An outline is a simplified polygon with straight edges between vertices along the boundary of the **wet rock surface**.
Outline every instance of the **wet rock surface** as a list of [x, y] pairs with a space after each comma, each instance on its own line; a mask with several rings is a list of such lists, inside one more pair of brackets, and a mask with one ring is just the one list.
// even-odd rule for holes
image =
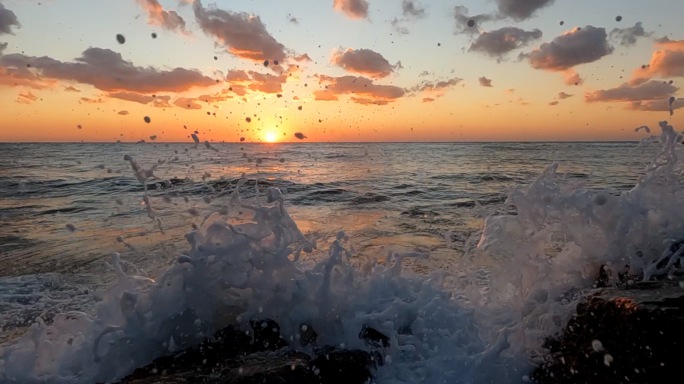
[[625, 288], [602, 288], [584, 298], [577, 306], [577, 310], [560, 335], [546, 339], [544, 346], [546, 353], [532, 373], [531, 378], [534, 382], [543, 384], [584, 383], [666, 383], [681, 375], [681, 352], [684, 347], [684, 290], [678, 282], [640, 282]]
[[[253, 336], [232, 326], [226, 327], [215, 334], [213, 338], [173, 355], [161, 357], [144, 367], [136, 370], [119, 382], [132, 384], [153, 383], [227, 383], [250, 384], [289, 383], [305, 384], [309, 383], [344, 384], [366, 383], [372, 378], [372, 374], [381, 352], [377, 345], [377, 339], [388, 338], [372, 328], [366, 326], [359, 335], [371, 348], [371, 352], [360, 350], [343, 350], [330, 347], [313, 348], [312, 353], [306, 353], [290, 348], [286, 340], [281, 338], [278, 323], [269, 319], [250, 322]], [[306, 326], [307, 331], [303, 332], [302, 344], [315, 343], [315, 330]], [[367, 334], [374, 336], [366, 339]]]

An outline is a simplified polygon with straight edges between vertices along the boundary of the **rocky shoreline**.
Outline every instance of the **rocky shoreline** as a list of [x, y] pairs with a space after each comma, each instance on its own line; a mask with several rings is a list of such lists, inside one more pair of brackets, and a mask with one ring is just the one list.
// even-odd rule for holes
[[[684, 343], [684, 291], [679, 282], [640, 282], [626, 287], [598, 288], [584, 297], [577, 306], [576, 312], [561, 332], [545, 341], [543, 355], [534, 357], [536, 364], [529, 377], [532, 382], [540, 384], [649, 383], [664, 383], [679, 375], [680, 353]], [[374, 371], [383, 361], [384, 348], [388, 347], [389, 338], [373, 328], [365, 327], [359, 331], [359, 338], [365, 341], [368, 350], [352, 350], [316, 346], [316, 331], [304, 325], [298, 338], [299, 348], [282, 348], [290, 345], [281, 337], [278, 324], [269, 318], [251, 322], [252, 331], [248, 332], [229, 326], [216, 333], [213, 338], [173, 355], [161, 357], [145, 367], [136, 370], [119, 382], [123, 384], [161, 383], [228, 383], [251, 384], [289, 383], [306, 384], [362, 384], [372, 380]]]
[[288, 342], [281, 337], [278, 324], [269, 318], [251, 322], [252, 330], [249, 334], [231, 326], [225, 328], [216, 333], [213, 338], [173, 355], [158, 358], [145, 367], [138, 369], [120, 381], [121, 384], [166, 383], [174, 384], [189, 383], [225, 383], [248, 384], [292, 383], [303, 384], [313, 383], [350, 384], [361, 384], [369, 382], [376, 365], [382, 364], [382, 348], [388, 347], [388, 338], [373, 328], [364, 327], [358, 335], [368, 346], [370, 350], [347, 350], [330, 347], [312, 347], [316, 340], [316, 333], [311, 327], [303, 326], [298, 339], [301, 346], [307, 347], [307, 353], [290, 348], [282, 348], [288, 346]]
[[547, 352], [530, 375], [532, 381], [539, 384], [618, 383], [663, 383], [670, 382], [681, 374], [681, 349], [684, 345], [684, 290], [678, 281], [663, 282], [641, 282], [622, 288], [601, 288], [583, 298], [576, 308], [576, 312], [560, 334], [547, 339], [543, 346]]

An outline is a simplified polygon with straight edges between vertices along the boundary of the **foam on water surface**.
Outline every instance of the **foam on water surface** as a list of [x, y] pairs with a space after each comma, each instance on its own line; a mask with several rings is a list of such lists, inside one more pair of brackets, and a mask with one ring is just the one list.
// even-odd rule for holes
[[[357, 335], [367, 325], [390, 337], [390, 345], [376, 375], [379, 383], [515, 383], [524, 381], [530, 359], [544, 337], [561, 328], [583, 290], [591, 287], [601, 264], [614, 276], [628, 266], [629, 274], [646, 278], [665, 277], [678, 271], [682, 252], [672, 247], [684, 234], [684, 210], [678, 206], [684, 180], [675, 145], [682, 139], [669, 124], [662, 122], [661, 149], [633, 190], [621, 194], [606, 190], [592, 190], [570, 184], [558, 172], [558, 165], [550, 165], [535, 182], [510, 194], [508, 202], [517, 213], [487, 217], [477, 248], [470, 251], [456, 275], [437, 270], [423, 276], [401, 266], [404, 260], [430, 257], [422, 252], [390, 252], [380, 260], [369, 255], [355, 255], [343, 231], [338, 234], [322, 260], [308, 256], [318, 245], [302, 233], [284, 207], [283, 195], [275, 187], [267, 191], [264, 203], [245, 203], [237, 192], [227, 196], [223, 211], [210, 214], [187, 238], [189, 248], [175, 263], [155, 279], [125, 273], [119, 255], [113, 255], [111, 266], [116, 278], [91, 314], [64, 310], [48, 326], [39, 317], [24, 336], [0, 347], [0, 381], [24, 383], [52, 382], [73, 383], [113, 382], [158, 357], [197, 343], [221, 328], [235, 323], [248, 332], [250, 319], [272, 318], [280, 325], [281, 333], [295, 345], [303, 325], [315, 328], [321, 344], [352, 348], [368, 348]], [[141, 184], [154, 174], [138, 165], [132, 157], [126, 157]], [[229, 218], [237, 211], [253, 218], [237, 222]], [[146, 201], [150, 219], [155, 220], [153, 207]]]
[[[314, 327], [322, 344], [366, 349], [358, 334], [364, 326], [371, 326], [390, 336], [391, 351], [387, 356], [388, 366], [380, 375], [413, 381], [432, 378], [441, 366], [441, 375], [460, 375], [487, 360], [505, 346], [505, 338], [489, 348], [477, 335], [470, 311], [460, 307], [441, 286], [442, 278], [440, 272], [423, 279], [412, 274], [404, 277], [401, 265], [404, 258], [428, 256], [420, 253], [390, 254], [387, 267], [370, 260], [358, 271], [349, 265], [350, 252], [345, 246], [345, 234], [340, 232], [330, 248], [328, 257], [316, 263], [300, 261], [301, 252], [311, 252], [315, 245], [305, 238], [283, 207], [282, 195], [274, 188], [266, 194], [270, 203], [254, 206], [241, 203], [238, 195], [232, 197], [233, 208], [252, 211], [254, 218], [253, 222], [231, 225], [218, 212], [209, 216], [198, 230], [187, 236], [191, 247], [187, 254], [180, 256], [177, 263], [155, 281], [148, 278], [125, 275], [117, 253], [111, 262], [118, 279], [107, 291], [93, 318], [82, 313], [68, 313], [59, 316], [50, 327], [37, 322], [18, 343], [4, 347], [2, 351], [3, 380], [21, 382], [93, 382], [114, 380], [158, 356], [173, 352], [198, 342], [223, 326], [235, 322], [247, 328], [248, 321], [259, 316], [277, 320], [285, 337], [295, 341], [303, 324]], [[444, 355], [456, 345], [460, 354]], [[421, 369], [415, 365], [431, 363]], [[400, 334], [399, 329], [411, 329]]]

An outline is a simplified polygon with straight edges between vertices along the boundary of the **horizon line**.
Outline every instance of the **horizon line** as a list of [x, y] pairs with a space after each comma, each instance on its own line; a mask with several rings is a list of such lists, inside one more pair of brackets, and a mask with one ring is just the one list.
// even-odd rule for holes
[[[242, 142], [238, 141], [208, 141], [209, 144], [234, 144], [243, 145], [247, 144], [252, 145], [279, 145], [283, 144], [287, 145], [310, 144], [472, 144], [495, 143], [639, 143], [641, 140], [471, 140], [464, 140], [462, 141], [299, 141], [265, 142], [246, 141]], [[183, 141], [157, 141], [152, 141], [0, 141], [0, 145], [23, 144], [180, 144], [203, 145], [204, 142], [198, 143]]]

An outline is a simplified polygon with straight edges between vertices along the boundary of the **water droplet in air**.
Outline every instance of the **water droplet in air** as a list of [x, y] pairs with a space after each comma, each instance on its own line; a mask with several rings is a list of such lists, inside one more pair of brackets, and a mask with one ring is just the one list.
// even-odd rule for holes
[[613, 357], [609, 354], [605, 354], [604, 357], [604, 365], [609, 366], [613, 361]]
[[151, 35], [152, 38], [155, 39], [157, 38], [157, 34], [153, 32]]
[[245, 121], [248, 123], [252, 122], [251, 121], [251, 118], [250, 117], [246, 117]]
[[300, 132], [297, 132], [293, 135], [297, 138], [301, 140], [307, 138], [304, 134]]
[[65, 228], [71, 232], [73, 232], [77, 229], [76, 228], [73, 224], [67, 224], [66, 223]]
[[150, 123], [151, 121], [150, 117], [146, 116], [144, 116], [144, 120], [146, 123]]
[[124, 36], [121, 34], [117, 34], [116, 37], [117, 42], [121, 44], [124, 44], [126, 40]]
[[468, 27], [474, 27], [475, 25], [475, 20], [471, 19], [467, 22]]
[[622, 20], [622, 16], [618, 15], [618, 17], [617, 15], [615, 19], [618, 23], [619, 22]]

